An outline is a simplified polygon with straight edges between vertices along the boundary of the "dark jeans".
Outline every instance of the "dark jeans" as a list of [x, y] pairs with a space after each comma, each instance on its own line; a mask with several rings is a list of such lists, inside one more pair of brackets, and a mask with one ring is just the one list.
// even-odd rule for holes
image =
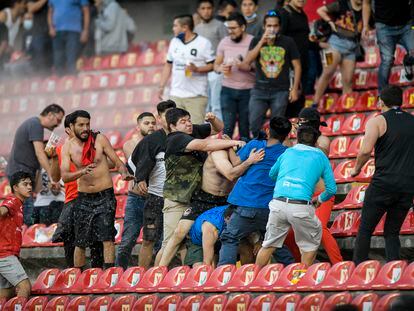
[[411, 25], [409, 24], [401, 26], [389, 26], [385, 24], [381, 23], [376, 23], [376, 29], [377, 41], [379, 46], [381, 59], [381, 63], [379, 69], [378, 76], [378, 80], [379, 92], [383, 88], [388, 85], [389, 75], [394, 62], [394, 55], [396, 48], [396, 44], [401, 44], [412, 56], [414, 52], [414, 30], [411, 29]]
[[76, 74], [76, 65], [77, 59], [81, 50], [80, 33], [71, 31], [58, 31], [53, 39], [53, 56], [54, 66], [55, 70], [58, 75], [71, 74]]
[[49, 73], [52, 65], [52, 41], [47, 33], [43, 34], [33, 35], [31, 44], [30, 49], [32, 56], [32, 61], [31, 59], [32, 66], [34, 70], [37, 74], [40, 73]]
[[124, 225], [122, 235], [122, 239], [117, 251], [116, 265], [124, 268], [125, 269], [127, 268], [133, 247], [136, 245], [136, 241], [139, 235], [143, 222], [143, 211], [145, 200], [144, 198], [129, 191], [125, 210]]
[[23, 204], [23, 216], [24, 224], [28, 226], [34, 225], [32, 216], [34, 208], [34, 200], [33, 196], [31, 196], [25, 200]]
[[304, 93], [304, 95], [310, 95], [315, 93], [315, 83], [317, 79], [321, 74], [323, 69], [320, 54], [320, 49], [316, 48], [311, 48], [313, 49], [309, 49], [308, 54], [308, 70], [307, 70], [305, 83], [303, 83]]
[[53, 201], [47, 206], [34, 206], [32, 214], [32, 220], [34, 224], [44, 224], [47, 226], [58, 222], [60, 216], [63, 208], [64, 202]]
[[[237, 257], [239, 244], [241, 239], [248, 237], [251, 233], [258, 232], [265, 234], [267, 222], [268, 221], [269, 209], [242, 207], [239, 206], [233, 213], [228, 224], [221, 234], [220, 239], [222, 244], [219, 255], [219, 260], [218, 265], [233, 264], [237, 263]], [[287, 248], [283, 247], [284, 248], [277, 249], [275, 258], [277, 262], [283, 263], [285, 265], [295, 262], [293, 257]]]
[[224, 133], [232, 138], [235, 125], [237, 120], [238, 120], [240, 139], [244, 141], [249, 141], [249, 111], [250, 89], [242, 90], [234, 89], [226, 87], [222, 87], [221, 94], [221, 108], [223, 117], [224, 127]]
[[399, 232], [413, 201], [413, 194], [398, 193], [391, 191], [387, 191], [371, 184], [366, 191], [365, 196], [364, 203], [361, 214], [361, 221], [356, 240], [353, 259], [356, 265], [368, 259], [369, 252], [372, 233], [384, 214], [387, 213], [384, 227], [385, 249], [387, 261], [400, 260], [400, 247]]
[[279, 116], [285, 116], [286, 108], [288, 104], [289, 91], [278, 91], [270, 89], [266, 90], [254, 88], [251, 90], [251, 94], [249, 104], [249, 118], [250, 128], [252, 132], [254, 137], [256, 137], [263, 126], [267, 110], [270, 108], [272, 117]]

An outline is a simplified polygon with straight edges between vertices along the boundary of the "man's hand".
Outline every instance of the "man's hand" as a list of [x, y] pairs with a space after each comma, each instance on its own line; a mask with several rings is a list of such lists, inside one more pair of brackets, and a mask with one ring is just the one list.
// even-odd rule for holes
[[164, 96], [164, 87], [162, 86], [160, 86], [158, 90], [158, 98], [161, 100], [163, 100]]
[[234, 147], [237, 149], [244, 147], [246, 144], [246, 142], [244, 141], [240, 141], [234, 140]]
[[205, 116], [205, 121], [210, 123], [214, 121], [216, 119], [216, 115], [212, 112], [208, 112]]
[[264, 149], [262, 149], [258, 150], [257, 152], [255, 147], [254, 149], [252, 149], [249, 156], [247, 160], [250, 165], [251, 163], [251, 165], [261, 161], [264, 159], [265, 153]]
[[92, 174], [93, 170], [97, 166], [96, 163], [92, 163], [82, 169], [82, 175], [88, 175]]
[[86, 44], [88, 42], [89, 34], [88, 30], [83, 30], [80, 37], [80, 42], [84, 44]]
[[321, 205], [321, 202], [320, 202], [318, 197], [316, 197], [312, 199], [312, 203], [316, 209], [317, 208]]
[[56, 35], [56, 31], [54, 27], [52, 26], [53, 27], [49, 27], [49, 34], [51, 38], [54, 38]]
[[56, 148], [57, 147], [52, 146], [52, 147], [45, 149], [45, 151], [46, 155], [50, 158], [54, 158], [57, 157]]
[[366, 40], [369, 38], [369, 33], [370, 31], [369, 26], [364, 26], [362, 30], [362, 33], [361, 34], [363, 39]]
[[220, 67], [221, 72], [226, 75], [228, 75], [231, 71], [231, 69], [232, 65], [230, 64], [222, 64]]
[[138, 183], [137, 186], [138, 193], [143, 196], [146, 195], [147, 195], [148, 191], [147, 185], [146, 181], [142, 181]]
[[194, 73], [197, 73], [198, 71], [198, 67], [193, 63], [188, 63], [190, 64], [186, 66], [186, 70], [188, 70]]
[[355, 177], [360, 174], [361, 170], [362, 169], [356, 169], [358, 168], [354, 167], [351, 172], [351, 177]]
[[289, 101], [292, 102], [293, 102], [297, 101], [299, 96], [298, 95], [298, 90], [294, 88], [293, 87], [290, 91], [289, 96]]

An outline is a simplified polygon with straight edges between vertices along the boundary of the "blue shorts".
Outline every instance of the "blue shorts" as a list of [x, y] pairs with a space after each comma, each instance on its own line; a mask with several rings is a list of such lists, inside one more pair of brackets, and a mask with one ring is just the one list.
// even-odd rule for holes
[[356, 53], [357, 43], [354, 41], [338, 37], [337, 35], [333, 34], [329, 38], [328, 42], [332, 49], [336, 51], [340, 54], [341, 54], [342, 59], [354, 60], [355, 62], [356, 58]]

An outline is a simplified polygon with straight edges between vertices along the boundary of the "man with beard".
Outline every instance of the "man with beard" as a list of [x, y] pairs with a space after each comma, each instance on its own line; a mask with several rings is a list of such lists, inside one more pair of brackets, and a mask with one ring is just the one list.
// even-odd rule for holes
[[[126, 269], [128, 265], [130, 255], [138, 237], [143, 221], [143, 211], [145, 199], [140, 193], [137, 184], [131, 180], [129, 187], [128, 197], [125, 209], [124, 226], [123, 225], [122, 239], [117, 251], [116, 266], [120, 266]], [[144, 112], [137, 117], [137, 135], [134, 136], [124, 144], [123, 149], [126, 158], [129, 158], [140, 141], [146, 136], [153, 133], [156, 129], [156, 120], [154, 115], [149, 112]]]
[[[75, 213], [75, 246], [74, 263], [75, 267], [83, 268], [85, 264], [85, 249], [95, 242], [103, 242], [104, 252], [104, 269], [114, 266], [115, 256], [114, 238], [116, 231], [114, 227], [116, 201], [109, 169], [108, 158], [111, 160], [117, 170], [122, 175], [123, 181], [131, 179], [125, 166], [116, 154], [109, 141], [105, 136], [90, 130], [90, 114], [86, 111], [78, 110], [73, 113], [73, 117], [70, 122], [70, 127], [75, 135], [62, 149], [62, 163], [61, 168], [62, 178], [65, 183], [78, 179], [78, 203]], [[70, 172], [70, 162], [74, 163], [77, 168], [77, 172]]]
[[215, 71], [222, 72], [224, 76], [221, 93], [221, 104], [224, 126], [224, 134], [232, 137], [236, 122], [238, 119], [240, 137], [242, 141], [249, 141], [249, 109], [250, 91], [254, 85], [255, 79], [254, 70], [245, 71], [239, 70], [239, 65], [246, 56], [248, 52], [253, 36], [246, 33], [246, 21], [242, 15], [236, 12], [230, 15], [226, 23], [229, 35], [220, 41], [217, 51], [215, 66]]

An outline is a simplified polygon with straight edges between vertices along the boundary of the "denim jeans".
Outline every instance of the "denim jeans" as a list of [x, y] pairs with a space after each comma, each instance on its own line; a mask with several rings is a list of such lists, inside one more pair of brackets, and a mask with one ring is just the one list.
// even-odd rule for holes
[[207, 107], [206, 112], [213, 112], [220, 120], [224, 119], [222, 117], [222, 112], [220, 98], [220, 92], [221, 94], [223, 75], [221, 74], [217, 74], [217, 73], [213, 71], [208, 73], [208, 103]]
[[250, 89], [241, 90], [229, 88], [223, 86], [221, 92], [221, 108], [223, 117], [224, 127], [224, 133], [232, 138], [235, 125], [238, 119], [240, 138], [241, 140], [248, 141], [249, 139], [249, 111]]
[[32, 66], [36, 73], [49, 73], [52, 63], [52, 51], [51, 53], [52, 44], [51, 39], [47, 33], [43, 34], [34, 35], [31, 44], [30, 49], [32, 56]]
[[135, 245], [141, 229], [143, 222], [143, 209], [145, 201], [143, 197], [133, 193], [129, 191], [125, 210], [124, 225], [122, 235], [122, 239], [117, 251], [116, 266], [119, 266], [125, 269], [128, 267], [129, 259], [131, 255], [132, 250]]
[[272, 117], [279, 116], [284, 116], [287, 108], [289, 95], [289, 91], [279, 91], [270, 89], [264, 90], [265, 89], [252, 88], [251, 93], [249, 104], [249, 120], [251, 132], [252, 132], [254, 137], [256, 137], [263, 126], [267, 110], [270, 108]]
[[323, 69], [320, 54], [320, 50], [316, 48], [311, 48], [308, 52], [308, 68], [305, 79], [305, 83], [302, 82], [302, 86], [304, 90], [304, 94], [306, 95], [310, 95], [315, 93], [315, 83], [317, 79], [321, 74]]
[[[219, 261], [218, 265], [233, 264], [237, 263], [237, 257], [240, 240], [249, 236], [250, 234], [258, 231], [264, 235], [265, 232], [269, 214], [269, 209], [244, 207], [239, 206], [233, 213], [226, 227], [223, 231], [220, 238], [222, 245], [219, 254]], [[277, 261], [286, 265], [294, 262], [293, 257], [287, 248], [283, 247], [276, 250], [276, 259]]]
[[399, 232], [413, 201], [413, 194], [397, 193], [391, 190], [387, 191], [372, 184], [367, 189], [365, 195], [364, 203], [361, 214], [361, 221], [356, 240], [354, 250], [353, 261], [358, 264], [368, 259], [369, 252], [372, 233], [384, 214], [387, 213], [384, 228], [385, 250], [387, 262], [400, 259], [400, 247]]
[[72, 31], [58, 31], [53, 39], [53, 56], [54, 66], [55, 70], [58, 75], [71, 74], [76, 74], [76, 63], [82, 47], [80, 40], [80, 33]]
[[396, 48], [396, 44], [401, 44], [412, 56], [414, 52], [414, 32], [409, 24], [402, 26], [389, 26], [382, 23], [376, 23], [376, 27], [377, 41], [379, 46], [381, 59], [381, 63], [379, 68], [378, 79], [379, 92], [388, 84], [390, 72], [394, 62], [394, 55]]

